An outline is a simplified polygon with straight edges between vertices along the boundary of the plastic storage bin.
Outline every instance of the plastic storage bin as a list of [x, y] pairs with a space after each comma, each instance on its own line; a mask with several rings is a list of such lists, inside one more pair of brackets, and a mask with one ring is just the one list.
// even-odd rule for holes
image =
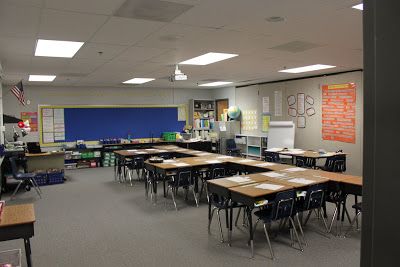
[[35, 180], [39, 186], [46, 185], [48, 184], [48, 177], [46, 171], [37, 171], [36, 170], [35, 175], [36, 173]]
[[176, 133], [174, 132], [163, 132], [162, 136], [165, 141], [176, 141]]
[[62, 170], [50, 170], [47, 172], [48, 180], [48, 184], [57, 184], [64, 183], [64, 171]]

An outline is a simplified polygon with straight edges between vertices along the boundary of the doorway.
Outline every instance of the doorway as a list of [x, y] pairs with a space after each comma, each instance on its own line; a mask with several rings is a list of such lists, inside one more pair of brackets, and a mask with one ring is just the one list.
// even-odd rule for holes
[[216, 115], [217, 121], [222, 121], [221, 116], [224, 112], [224, 109], [228, 109], [229, 105], [229, 99], [219, 99], [217, 100], [216, 101]]

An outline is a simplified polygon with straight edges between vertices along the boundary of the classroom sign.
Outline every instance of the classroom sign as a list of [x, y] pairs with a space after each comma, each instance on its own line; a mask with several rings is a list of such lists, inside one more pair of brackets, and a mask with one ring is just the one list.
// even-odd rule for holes
[[21, 120], [25, 122], [26, 121], [28, 120], [29, 121], [29, 125], [31, 129], [31, 132], [37, 132], [38, 130], [38, 113], [36, 112], [21, 112]]
[[344, 83], [346, 84], [322, 85], [322, 139], [325, 140], [337, 141], [355, 144], [355, 133], [356, 111], [356, 87], [355, 83]]

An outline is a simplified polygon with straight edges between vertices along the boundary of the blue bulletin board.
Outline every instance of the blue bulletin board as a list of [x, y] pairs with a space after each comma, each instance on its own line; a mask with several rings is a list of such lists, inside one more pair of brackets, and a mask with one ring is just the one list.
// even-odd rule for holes
[[[144, 138], [160, 138], [163, 132], [181, 132], [187, 121], [182, 119], [182, 113], [179, 121], [178, 116], [181, 106], [39, 106], [40, 122], [40, 143], [44, 145], [57, 144], [67, 142], [75, 142], [76, 140], [95, 141], [108, 138], [127, 138], [129, 134], [133, 139]], [[62, 120], [56, 114], [61, 114], [64, 119], [64, 136], [60, 138], [56, 138], [51, 142], [49, 127], [46, 126], [46, 121], [51, 121], [51, 117], [45, 117], [51, 115], [53, 110], [54, 117], [54, 127], [63, 127], [58, 125], [56, 120]], [[43, 120], [45, 123], [43, 127]]]

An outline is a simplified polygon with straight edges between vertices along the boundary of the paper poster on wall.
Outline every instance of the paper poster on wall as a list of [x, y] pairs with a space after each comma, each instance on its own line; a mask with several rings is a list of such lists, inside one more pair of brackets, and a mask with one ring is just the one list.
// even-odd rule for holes
[[186, 106], [184, 105], [180, 105], [178, 108], [178, 121], [186, 121]]
[[300, 128], [305, 128], [306, 126], [306, 118], [303, 116], [298, 116], [297, 119], [297, 127]]
[[288, 110], [288, 115], [292, 117], [296, 117], [297, 115], [297, 110], [295, 108], [291, 108], [291, 106]]
[[54, 123], [57, 124], [64, 124], [64, 109], [54, 109]]
[[308, 95], [306, 97], [306, 102], [310, 105], [314, 105], [314, 98]]
[[275, 116], [282, 116], [282, 91], [274, 91], [275, 108], [274, 113]]
[[36, 112], [21, 112], [21, 119], [23, 122], [28, 121], [29, 121], [29, 125], [31, 129], [31, 132], [37, 132], [38, 130], [38, 113]]
[[263, 113], [269, 113], [270, 111], [270, 103], [268, 95], [267, 97], [263, 97], [262, 100]]
[[43, 143], [54, 143], [54, 136], [53, 132], [48, 133], [44, 132], [43, 135]]
[[257, 114], [257, 110], [246, 110], [242, 111], [242, 121], [241, 126], [242, 130], [249, 131], [258, 129], [258, 123]]
[[356, 105], [356, 83], [344, 83], [346, 84], [322, 85], [322, 136], [323, 140], [339, 141], [349, 143], [355, 143]]
[[263, 114], [262, 117], [262, 132], [267, 132], [269, 131], [270, 115], [268, 114]]
[[42, 116], [45, 117], [52, 117], [53, 115], [53, 109], [42, 109]]
[[226, 125], [224, 121], [221, 121], [219, 124], [219, 128], [221, 132], [226, 132]]
[[295, 104], [296, 102], [296, 97], [293, 95], [291, 95], [287, 97], [287, 101], [289, 106], [291, 106]]
[[304, 115], [305, 111], [305, 94], [303, 93], [298, 93], [297, 96], [297, 113], [300, 115]]
[[44, 117], [43, 116], [42, 121], [43, 132], [53, 132], [54, 130], [54, 124], [53, 119], [55, 118], [51, 117]]

